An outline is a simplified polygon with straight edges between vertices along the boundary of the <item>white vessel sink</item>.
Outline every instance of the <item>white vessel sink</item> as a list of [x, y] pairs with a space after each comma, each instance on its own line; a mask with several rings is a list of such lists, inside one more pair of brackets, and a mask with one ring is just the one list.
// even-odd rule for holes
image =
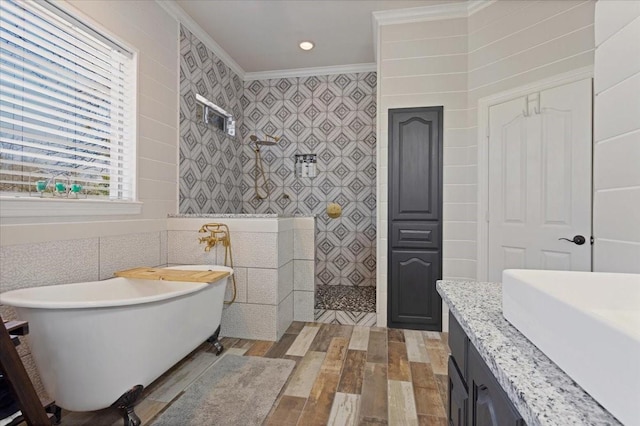
[[503, 275], [503, 316], [605, 408], [626, 425], [640, 425], [638, 406], [640, 399], [640, 274], [628, 274], [558, 271], [530, 270], [504, 270]]

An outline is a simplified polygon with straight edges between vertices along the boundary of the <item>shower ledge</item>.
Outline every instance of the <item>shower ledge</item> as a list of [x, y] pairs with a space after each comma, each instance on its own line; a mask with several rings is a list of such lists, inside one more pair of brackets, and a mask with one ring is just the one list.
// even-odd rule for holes
[[286, 215], [277, 214], [259, 213], [192, 213], [190, 214], [168, 214], [168, 218], [287, 218], [310, 217], [316, 217], [316, 214], [308, 214]]

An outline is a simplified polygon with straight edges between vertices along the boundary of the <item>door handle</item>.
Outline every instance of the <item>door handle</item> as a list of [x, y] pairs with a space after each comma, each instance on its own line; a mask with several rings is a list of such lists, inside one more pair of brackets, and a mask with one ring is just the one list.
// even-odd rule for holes
[[577, 245], [581, 245], [585, 244], [586, 240], [584, 236], [580, 235], [577, 235], [572, 238], [574, 239], [563, 238], [559, 238], [559, 240], [565, 240], [573, 243]]

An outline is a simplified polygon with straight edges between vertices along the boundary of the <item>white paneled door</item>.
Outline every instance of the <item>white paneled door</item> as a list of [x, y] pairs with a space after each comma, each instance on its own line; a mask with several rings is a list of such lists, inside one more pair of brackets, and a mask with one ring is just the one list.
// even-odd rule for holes
[[535, 93], [493, 106], [489, 110], [489, 190], [488, 277], [490, 281], [501, 281], [503, 270], [511, 268], [590, 271], [591, 257], [592, 128], [592, 79], [586, 79]]

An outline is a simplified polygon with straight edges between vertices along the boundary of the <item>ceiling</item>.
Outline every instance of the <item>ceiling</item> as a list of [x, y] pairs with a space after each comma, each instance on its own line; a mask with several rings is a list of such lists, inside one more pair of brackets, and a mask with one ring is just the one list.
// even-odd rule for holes
[[[396, 0], [315, 0], [175, 0], [178, 4], [246, 73], [371, 63], [375, 62], [373, 42], [372, 12], [386, 10], [428, 6], [452, 2], [452, 0], [416, 0], [412, 1]], [[298, 47], [299, 41], [312, 40], [315, 44], [315, 49], [305, 52]]]

